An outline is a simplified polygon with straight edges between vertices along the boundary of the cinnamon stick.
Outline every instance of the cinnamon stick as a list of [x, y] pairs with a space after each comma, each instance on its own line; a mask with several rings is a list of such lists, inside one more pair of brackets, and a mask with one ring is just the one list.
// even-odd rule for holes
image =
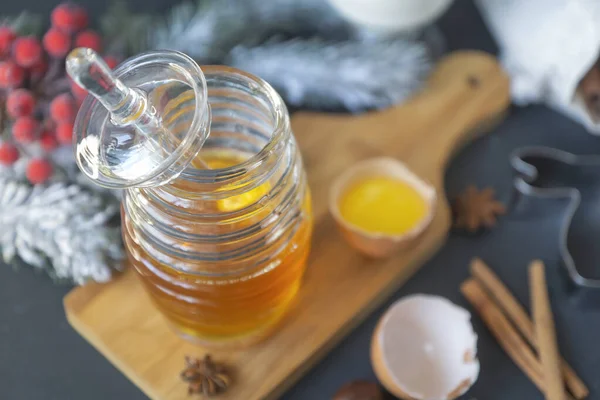
[[[502, 347], [515, 363], [529, 378], [538, 388], [543, 393], [547, 393], [543, 377], [542, 366], [529, 346], [503, 313], [488, 295], [477, 280], [470, 278], [461, 285], [461, 291], [465, 297], [472, 305]], [[567, 392], [563, 391], [563, 399], [569, 400], [574, 399]]]
[[[527, 341], [534, 349], [539, 350], [533, 323], [525, 310], [508, 289], [496, 275], [481, 259], [475, 258], [471, 263], [471, 274], [479, 281], [492, 297], [499, 305], [502, 310], [513, 323]], [[564, 358], [561, 363], [562, 373], [564, 377], [566, 385], [576, 399], [581, 400], [588, 396], [589, 391], [584, 382], [578, 377], [576, 373], [569, 365]]]
[[537, 260], [531, 263], [529, 269], [529, 278], [532, 307], [532, 312], [534, 321], [536, 337], [539, 348], [539, 357], [541, 362], [547, 400], [564, 400], [564, 383], [561, 375], [560, 358], [556, 336], [555, 328], [546, 281], [544, 265], [541, 261]]

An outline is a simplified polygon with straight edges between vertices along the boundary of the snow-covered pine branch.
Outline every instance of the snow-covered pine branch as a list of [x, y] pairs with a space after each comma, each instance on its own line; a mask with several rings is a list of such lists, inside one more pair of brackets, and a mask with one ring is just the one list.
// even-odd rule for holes
[[398, 39], [390, 41], [355, 41], [333, 42], [315, 38], [310, 40], [300, 39], [285, 41], [274, 41], [255, 47], [236, 46], [231, 52], [227, 64], [250, 72], [266, 80], [280, 93], [287, 103], [293, 106], [307, 106], [313, 108], [338, 108], [342, 107], [351, 111], [358, 111], [370, 108], [384, 108], [402, 101], [422, 87], [424, 81], [427, 77], [432, 64], [428, 49], [423, 43]]
[[0, 245], [5, 263], [11, 263], [17, 255], [26, 263], [38, 268], [51, 267], [47, 270], [54, 277], [61, 280], [68, 279], [79, 285], [89, 281], [105, 282], [111, 278], [111, 270], [119, 267], [124, 255], [118, 226], [111, 226], [109, 221], [118, 214], [119, 204], [113, 199], [108, 200], [99, 194], [86, 191], [76, 184], [55, 183], [48, 186], [40, 185], [31, 186], [5, 178], [0, 178]]

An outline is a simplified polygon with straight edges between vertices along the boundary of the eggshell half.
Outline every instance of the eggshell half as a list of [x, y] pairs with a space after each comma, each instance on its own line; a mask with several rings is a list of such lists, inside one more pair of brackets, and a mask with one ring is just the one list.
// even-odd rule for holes
[[471, 316], [469, 312], [442, 297], [429, 295], [412, 295], [398, 301], [389, 308], [378, 323], [372, 339], [371, 348], [371, 357], [374, 370], [381, 383], [390, 392], [401, 399], [432, 400], [452, 400], [465, 393], [477, 379], [480, 367], [477, 356], [477, 337], [470, 322]]

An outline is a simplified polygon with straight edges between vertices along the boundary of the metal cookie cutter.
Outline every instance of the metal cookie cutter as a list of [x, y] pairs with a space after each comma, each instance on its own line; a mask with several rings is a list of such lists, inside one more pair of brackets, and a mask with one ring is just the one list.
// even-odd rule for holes
[[[515, 150], [511, 155], [510, 163], [519, 175], [515, 180], [515, 187], [520, 194], [549, 199], [568, 199], [568, 205], [560, 225], [559, 250], [568, 280], [568, 287], [579, 303], [600, 305], [600, 250], [598, 250], [599, 257], [585, 263], [586, 270], [575, 262], [574, 257], [584, 252], [588, 253], [596, 248], [600, 248], [600, 181], [600, 156], [592, 155], [579, 156], [561, 150], [545, 147], [525, 147]], [[595, 224], [597, 235], [574, 235], [573, 222], [583, 225], [582, 230], [589, 229]], [[586, 211], [585, 207], [591, 196], [596, 196], [592, 208], [587, 210], [587, 215], [580, 214]], [[587, 201], [581, 201], [584, 197]]]

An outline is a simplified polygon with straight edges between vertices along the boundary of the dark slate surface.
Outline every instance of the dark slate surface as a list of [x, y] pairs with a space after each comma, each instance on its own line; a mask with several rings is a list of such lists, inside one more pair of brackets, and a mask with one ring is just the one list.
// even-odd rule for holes
[[[488, 261], [522, 302], [528, 304], [526, 265], [533, 258], [542, 258], [547, 263], [562, 352], [592, 389], [590, 399], [600, 399], [600, 349], [597, 345], [600, 331], [600, 312], [581, 307], [569, 296], [561, 279], [558, 246], [558, 228], [566, 204], [565, 200], [547, 201], [532, 198], [514, 199], [512, 184], [513, 176], [508, 159], [512, 150], [523, 145], [547, 145], [581, 154], [600, 154], [600, 139], [588, 135], [581, 126], [544, 107], [538, 106], [514, 110], [492, 133], [464, 149], [450, 166], [447, 175], [447, 192], [452, 197], [470, 183], [495, 186], [501, 199], [511, 205], [509, 213], [494, 231], [473, 238], [452, 234], [447, 244], [389, 302], [408, 294], [421, 292], [442, 295], [463, 306], [467, 306], [458, 291], [459, 283], [467, 277], [467, 263], [475, 255]], [[14, 270], [7, 266], [0, 268], [0, 398], [10, 400], [65, 399], [146, 399], [143, 394], [70, 328], [64, 317], [61, 300], [70, 288], [53, 286], [47, 277], [27, 269]], [[284, 396], [286, 400], [329, 399], [338, 386], [354, 378], [374, 378], [368, 356], [370, 337], [377, 319], [383, 313], [383, 308], [375, 313]], [[476, 317], [473, 324], [480, 337], [479, 348], [482, 372], [476, 384], [464, 399], [495, 400], [517, 399], [530, 400], [542, 399], [541, 395], [501, 350]], [[439, 25], [447, 36], [449, 49], [472, 48], [495, 52], [495, 47], [473, 5], [465, 0], [458, 0]], [[5, 14], [25, 8], [41, 12], [50, 10], [54, 2], [23, 0], [18, 2], [4, 2], [0, 8]], [[160, 11], [169, 5], [169, 1], [152, 0], [136, 1], [131, 2], [149, 11]], [[577, 259], [593, 266], [597, 250], [578, 251]], [[586, 199], [592, 221], [597, 215], [594, 197]], [[92, 8], [99, 12], [103, 6], [98, 2]], [[586, 223], [577, 228], [586, 231]]]

